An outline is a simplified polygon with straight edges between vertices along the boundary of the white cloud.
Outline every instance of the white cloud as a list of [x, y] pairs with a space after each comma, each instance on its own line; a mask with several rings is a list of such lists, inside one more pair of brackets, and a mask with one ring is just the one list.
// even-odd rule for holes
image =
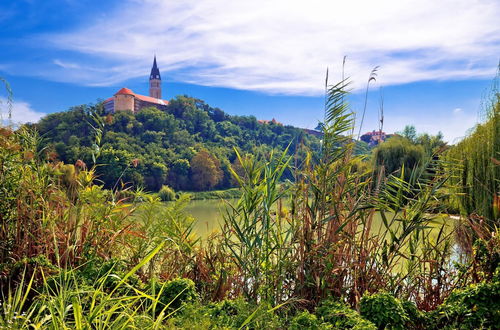
[[343, 56], [348, 55], [346, 71], [352, 78], [356, 88], [362, 87], [372, 67], [380, 65], [379, 83], [386, 85], [426, 80], [489, 78], [494, 75], [500, 51], [500, 3], [496, 0], [479, 0], [472, 2], [465, 0], [376, 1], [274, 0], [233, 1], [223, 0], [186, 0], [181, 2], [157, 0], [135, 0], [127, 2], [121, 1], [116, 10], [78, 30], [41, 37], [60, 48], [90, 55], [92, 66], [55, 60], [57, 65], [73, 72], [65, 78], [93, 85], [108, 85], [143, 75], [151, 63], [152, 54], [156, 52], [163, 75], [182, 82], [286, 94], [321, 95], [325, 69], [328, 65], [336, 81], [340, 76], [340, 68]]
[[463, 111], [464, 110], [460, 108], [456, 108], [453, 110], [453, 114], [457, 115], [458, 114], [462, 113]]
[[[35, 111], [37, 110], [32, 109], [30, 104], [26, 102], [22, 101], [14, 101], [12, 105], [11, 118], [11, 122], [16, 125], [31, 122], [29, 123], [34, 123], [41, 119], [46, 113]], [[0, 118], [4, 124], [9, 122], [9, 105], [5, 97], [0, 97]]]

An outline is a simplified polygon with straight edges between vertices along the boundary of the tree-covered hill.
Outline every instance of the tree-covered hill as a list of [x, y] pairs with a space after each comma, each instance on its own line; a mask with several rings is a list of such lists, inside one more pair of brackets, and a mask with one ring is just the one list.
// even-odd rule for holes
[[91, 151], [96, 150], [95, 142], [95, 116], [98, 116], [104, 125], [101, 143], [99, 147], [98, 170], [99, 179], [110, 189], [116, 184], [129, 183], [135, 186], [141, 186], [150, 191], [157, 191], [164, 185], [168, 185], [178, 190], [203, 190], [227, 188], [234, 185], [229, 168], [234, 165], [236, 158], [234, 148], [257, 155], [266, 155], [273, 149], [283, 150], [290, 144], [289, 152], [294, 154], [302, 143], [313, 151], [319, 149], [320, 142], [318, 137], [305, 133], [302, 129], [277, 123], [259, 123], [254, 116], [232, 116], [197, 99], [185, 96], [180, 96], [171, 101], [165, 111], [154, 108], [146, 108], [135, 114], [128, 111], [122, 111], [112, 115], [105, 115], [102, 104], [74, 107], [66, 111], [48, 115], [35, 125], [43, 139], [43, 145], [48, 156], [62, 161], [68, 164], [75, 164], [79, 159], [89, 165], [93, 163]]

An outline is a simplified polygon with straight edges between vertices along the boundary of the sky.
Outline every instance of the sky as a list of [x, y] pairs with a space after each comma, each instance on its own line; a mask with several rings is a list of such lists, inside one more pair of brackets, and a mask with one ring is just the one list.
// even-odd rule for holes
[[[378, 129], [378, 113], [382, 103], [384, 111], [384, 131], [390, 133], [401, 130], [408, 124], [415, 125], [417, 131], [435, 134], [441, 131], [450, 143], [456, 142], [481, 120], [482, 104], [496, 72], [500, 57], [500, 3], [496, 0], [345, 1], [327, 0], [296, 1], [292, 0], [187, 0], [177, 1], [155, 0], [0, 0], [0, 76], [10, 83], [14, 97], [12, 118], [14, 122], [35, 122], [48, 113], [66, 110], [72, 106], [97, 102], [111, 96], [120, 88], [125, 86], [140, 94], [148, 94], [148, 76], [155, 53], [162, 76], [164, 99], [186, 94], [201, 99], [234, 115], [253, 115], [260, 119], [276, 119], [283, 123], [305, 128], [314, 128], [323, 117], [325, 71], [329, 68], [329, 80], [333, 83], [342, 79], [342, 61], [346, 57], [344, 73], [351, 83], [350, 103], [359, 121], [364, 105], [366, 85], [371, 71], [378, 66], [376, 81], [370, 83], [363, 132]], [[0, 108], [5, 119], [7, 93], [0, 83]]]

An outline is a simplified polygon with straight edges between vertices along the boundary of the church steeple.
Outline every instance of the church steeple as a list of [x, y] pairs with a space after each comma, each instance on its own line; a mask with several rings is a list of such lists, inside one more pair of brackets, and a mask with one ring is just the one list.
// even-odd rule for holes
[[161, 99], [161, 79], [160, 72], [158, 68], [156, 60], [156, 56], [154, 56], [154, 60], [150, 75], [149, 84], [150, 88], [149, 89], [149, 96], [154, 98]]

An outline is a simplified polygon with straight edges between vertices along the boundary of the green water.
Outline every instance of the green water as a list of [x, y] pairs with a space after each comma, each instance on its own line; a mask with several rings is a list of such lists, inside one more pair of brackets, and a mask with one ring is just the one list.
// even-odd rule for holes
[[[196, 220], [195, 227], [195, 231], [200, 237], [205, 238], [215, 231], [219, 231], [221, 223], [223, 223], [223, 215], [228, 203], [236, 203], [237, 199], [231, 199], [224, 201], [211, 199], [213, 200], [192, 200], [185, 210], [192, 215]], [[436, 223], [432, 226], [435, 228], [439, 228], [442, 223], [446, 223], [447, 227], [446, 231], [449, 232], [453, 227], [454, 221], [447, 216], [443, 215], [436, 218]], [[379, 214], [376, 214], [373, 219], [372, 228], [371, 233], [378, 234], [379, 229], [383, 229], [384, 226], [381, 218]]]
[[230, 199], [225, 201], [212, 199], [210, 200], [192, 200], [185, 210], [196, 219], [195, 228], [196, 233], [203, 238], [208, 237], [212, 232], [219, 231], [221, 223], [223, 223], [223, 215], [228, 203], [235, 203], [238, 199]]

